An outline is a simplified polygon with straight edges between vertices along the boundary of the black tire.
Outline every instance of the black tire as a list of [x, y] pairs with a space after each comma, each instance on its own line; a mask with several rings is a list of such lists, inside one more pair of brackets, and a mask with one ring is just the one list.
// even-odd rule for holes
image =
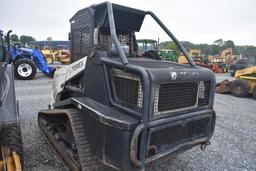
[[4, 145], [8, 147], [9, 148], [11, 152], [16, 152], [17, 155], [19, 155], [21, 163], [22, 168], [24, 163], [23, 145], [22, 138], [20, 128], [21, 127], [12, 126], [11, 127], [5, 128], [4, 131], [4, 138], [3, 136], [4, 141]]
[[230, 74], [233, 78], [235, 75], [236, 71], [232, 72], [230, 72]]
[[255, 85], [252, 91], [253, 98], [256, 100], [256, 85]]
[[249, 86], [247, 81], [245, 80], [235, 80], [231, 82], [231, 94], [237, 97], [244, 97], [248, 96], [249, 92]]
[[153, 50], [152, 50], [145, 52], [145, 54], [144, 55], [152, 59], [158, 60], [162, 60], [161, 59], [157, 52]]
[[[22, 58], [15, 61], [14, 66], [14, 74], [17, 79], [24, 80], [29, 80], [33, 79], [36, 73], [37, 69], [36, 65], [35, 64], [32, 60], [26, 58]], [[25, 66], [27, 67], [22, 67]]]

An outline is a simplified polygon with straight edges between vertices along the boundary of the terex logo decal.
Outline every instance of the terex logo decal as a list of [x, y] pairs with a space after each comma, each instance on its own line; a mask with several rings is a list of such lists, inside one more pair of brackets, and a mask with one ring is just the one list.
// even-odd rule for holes
[[76, 64], [77, 65], [72, 66], [72, 71], [75, 71], [80, 68], [84, 66], [84, 65], [83, 61], [80, 62]]
[[172, 80], [176, 80], [177, 78], [177, 72], [170, 72], [170, 75]]

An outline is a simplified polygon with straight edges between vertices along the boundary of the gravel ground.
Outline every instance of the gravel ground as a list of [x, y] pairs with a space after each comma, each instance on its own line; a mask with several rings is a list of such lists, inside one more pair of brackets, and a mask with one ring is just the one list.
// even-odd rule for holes
[[[174, 158], [157, 166], [152, 169], [158, 171], [181, 170], [216, 170], [220, 171], [227, 170], [256, 170], [256, 114], [255, 109], [256, 105], [256, 101], [251, 98], [237, 98], [230, 95], [224, 95], [216, 94], [215, 103], [215, 109], [217, 114], [217, 118], [215, 132], [210, 145], [205, 151], [200, 151], [198, 146]], [[64, 170], [61, 163], [54, 154], [50, 147], [46, 143], [39, 131], [37, 124], [37, 114], [39, 110], [46, 109], [50, 101], [51, 86], [52, 80], [39, 73], [37, 73], [35, 80], [25, 81], [15, 80], [16, 90], [16, 96], [19, 103], [21, 126], [23, 137], [25, 156], [25, 170], [42, 171], [52, 171]], [[218, 74], [216, 77], [218, 81], [231, 78], [226, 74]]]

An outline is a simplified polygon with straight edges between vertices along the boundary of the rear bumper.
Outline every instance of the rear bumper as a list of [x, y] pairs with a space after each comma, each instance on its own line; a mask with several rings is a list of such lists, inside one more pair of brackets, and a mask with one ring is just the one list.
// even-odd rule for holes
[[[137, 167], [142, 168], [146, 165], [153, 162], [160, 162], [187, 150], [197, 145], [202, 144], [208, 144], [213, 134], [215, 125], [216, 115], [214, 110], [208, 110], [187, 114], [184, 116], [179, 116], [175, 118], [170, 118], [156, 121], [156, 122], [149, 123], [147, 127], [143, 124], [138, 125], [134, 131], [132, 137], [130, 152], [130, 157], [133, 164]], [[167, 144], [163, 144], [164, 149], [157, 153], [150, 156], [146, 150], [144, 160], [138, 159], [138, 153], [139, 139], [142, 133], [145, 129], [148, 130], [147, 137], [148, 141], [146, 145], [148, 150], [153, 145], [150, 145], [151, 134], [156, 130], [165, 130], [169, 128], [173, 128], [182, 125], [181, 127], [186, 127], [186, 125], [193, 122], [193, 125], [197, 121], [206, 120], [204, 119], [209, 119], [207, 126], [206, 132], [202, 135], [198, 136], [197, 135], [189, 136], [190, 138], [185, 139], [174, 145], [167, 147]], [[177, 138], [182, 137], [186, 137], [183, 135], [176, 136], [171, 136]], [[193, 129], [199, 129], [196, 125]], [[191, 134], [193, 134], [193, 130], [190, 130]], [[158, 141], [163, 141], [162, 139]]]

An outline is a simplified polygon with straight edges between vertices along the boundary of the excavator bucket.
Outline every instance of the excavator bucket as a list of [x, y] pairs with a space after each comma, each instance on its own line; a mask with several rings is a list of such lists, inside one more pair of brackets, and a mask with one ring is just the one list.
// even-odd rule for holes
[[216, 93], [222, 93], [220, 94], [229, 93], [231, 90], [230, 86], [231, 82], [232, 81], [226, 80], [223, 81], [216, 84]]
[[5, 147], [2, 147], [2, 155], [1, 159], [2, 158], [0, 162], [0, 171], [22, 171], [22, 166], [21, 161], [19, 155], [15, 152], [10, 152], [9, 148]]

